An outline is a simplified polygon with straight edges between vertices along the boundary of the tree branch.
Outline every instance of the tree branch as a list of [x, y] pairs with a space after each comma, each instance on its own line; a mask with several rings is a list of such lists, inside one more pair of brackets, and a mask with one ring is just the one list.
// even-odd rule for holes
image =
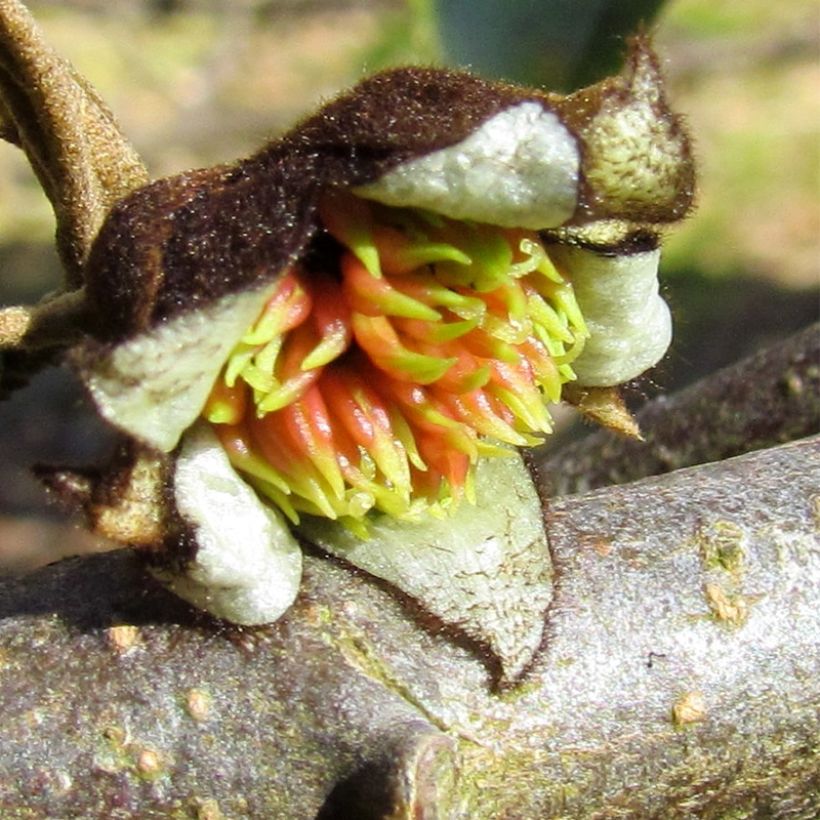
[[0, 696], [5, 707], [0, 736], [0, 804], [6, 817], [29, 811], [55, 816], [111, 817], [186, 810], [197, 815], [300, 818], [411, 816], [488, 817], [592, 816], [605, 810], [626, 817], [714, 817], [730, 809], [768, 817], [813, 817], [820, 772], [816, 746], [820, 722], [820, 628], [816, 615], [820, 570], [817, 530], [820, 440], [814, 439], [549, 504], [547, 526], [558, 579], [541, 652], [522, 687], [498, 693], [480, 653], [418, 623], [387, 589], [322, 557], [308, 558], [306, 583], [295, 608], [279, 623], [265, 631], [235, 633], [197, 619], [145, 578], [134, 555], [121, 553], [65, 562], [0, 586]]
[[[817, 603], [820, 581], [818, 466], [819, 439], [812, 439], [716, 464], [548, 503], [545, 521], [555, 570], [554, 596], [546, 617], [544, 643], [522, 685], [500, 691], [482, 648], [447, 633], [383, 584], [315, 552], [306, 559], [306, 578], [297, 603], [280, 622], [264, 630], [241, 631], [208, 621], [151, 583], [132, 552], [62, 562], [23, 579], [0, 580], [0, 812], [1, 816], [334, 818], [361, 817], [717, 816], [731, 810], [764, 817], [816, 817], [820, 772], [817, 744], [820, 708]], [[96, 93], [45, 44], [29, 14], [18, 0], [0, 0], [0, 137], [22, 146], [54, 206], [70, 295], [35, 309], [11, 308], [0, 314], [0, 345], [34, 356], [71, 338], [81, 306], [82, 263], [110, 204], [146, 180], [145, 170]], [[640, 476], [769, 444], [817, 429], [817, 329], [783, 349], [739, 366], [668, 402], [656, 402], [641, 417], [651, 445], [638, 450], [591, 441], [548, 462], [565, 489]]]
[[123, 135], [108, 108], [91, 86], [47, 44], [38, 26], [24, 5], [16, 0], [1, 0], [0, 5], [0, 137], [22, 147], [54, 209], [57, 222], [57, 243], [70, 288], [82, 285], [81, 269], [91, 243], [111, 205], [129, 191], [147, 182], [147, 170]]
[[616, 483], [622, 483], [684, 467], [727, 458], [820, 432], [820, 324], [814, 324], [783, 342], [723, 369], [672, 396], [662, 396], [648, 403], [637, 416], [645, 441], [630, 440], [602, 430], [562, 449], [538, 465], [548, 496], [575, 493]]

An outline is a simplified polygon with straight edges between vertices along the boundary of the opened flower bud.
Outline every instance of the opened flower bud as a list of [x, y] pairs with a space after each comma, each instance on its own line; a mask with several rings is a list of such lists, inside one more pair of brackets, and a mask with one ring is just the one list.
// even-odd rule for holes
[[[88, 260], [86, 296], [95, 327], [72, 357], [103, 417], [130, 436], [141, 456], [121, 468], [118, 479], [142, 459], [161, 466], [142, 490], [164, 523], [163, 539], [142, 539], [173, 553], [175, 543], [189, 545], [183, 561], [160, 560], [158, 572], [178, 593], [222, 616], [245, 624], [274, 620], [289, 606], [298, 589], [300, 554], [291, 529], [417, 595], [390, 552], [390, 544], [455, 539], [450, 552], [466, 555], [480, 543], [498, 543], [499, 554], [527, 549], [548, 563], [537, 498], [515, 448], [538, 444], [551, 429], [549, 404], [560, 401], [566, 383], [607, 388], [630, 380], [660, 360], [670, 340], [670, 318], [657, 287], [659, 228], [687, 213], [694, 181], [687, 136], [665, 102], [656, 59], [644, 39], [634, 42], [624, 75], [566, 97], [490, 83], [461, 72], [408, 68], [371, 77], [253, 156], [232, 166], [191, 172], [140, 189], [113, 207]], [[516, 596], [537, 601], [535, 621], [549, 600], [549, 568]], [[497, 532], [504, 517], [521, 521], [521, 532]], [[484, 534], [469, 525], [489, 510]], [[502, 499], [501, 474], [517, 496]], [[505, 640], [478, 630], [493, 647]], [[363, 553], [377, 543], [381, 558]]]
[[319, 216], [326, 235], [312, 257], [287, 269], [258, 317], [231, 352], [203, 408], [232, 464], [296, 525], [302, 513], [341, 520], [366, 536], [366, 519], [373, 512], [416, 518], [429, 511], [442, 512], [465, 496], [474, 504], [473, 476], [478, 457], [509, 454], [503, 445], [527, 446], [552, 429], [546, 403], [560, 400], [562, 383], [575, 378], [571, 365], [588, 335], [569, 281], [556, 270], [536, 232], [449, 219], [428, 211], [372, 204], [348, 192], [332, 191], [319, 200]]

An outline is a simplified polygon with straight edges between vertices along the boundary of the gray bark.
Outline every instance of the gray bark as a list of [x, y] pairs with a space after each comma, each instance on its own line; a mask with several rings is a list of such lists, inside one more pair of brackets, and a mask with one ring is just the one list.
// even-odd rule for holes
[[[819, 439], [815, 438], [663, 476], [548, 502], [544, 520], [556, 571], [554, 597], [545, 619], [545, 639], [529, 672], [516, 687], [500, 688], [493, 663], [480, 647], [444, 630], [383, 584], [317, 553], [307, 556], [304, 586], [293, 610], [271, 628], [242, 632], [197, 616], [147, 578], [136, 555], [124, 552], [63, 562], [21, 579], [0, 580], [0, 814], [3, 818], [248, 817], [256, 818], [817, 817], [820, 813], [818, 593], [820, 589]], [[47, 46], [19, 1], [0, 2], [0, 136], [24, 148], [56, 210], [59, 244], [70, 288], [81, 285], [80, 265], [109, 203], [144, 180], [144, 169], [93, 91]], [[650, 446], [637, 450], [590, 442], [551, 460], [547, 476], [562, 476], [564, 491], [724, 458], [817, 431], [817, 330], [796, 342], [798, 359], [766, 358], [647, 410], [642, 421]], [[10, 308], [0, 315], [0, 344], [16, 351], [38, 350], [37, 309]]]
[[716, 461], [815, 434], [820, 432], [820, 323], [815, 323], [784, 341], [721, 370], [672, 396], [662, 396], [648, 403], [636, 416], [645, 441], [622, 438], [603, 429], [546, 457], [538, 466], [547, 492], [552, 495], [575, 493], [707, 462]]
[[197, 618], [148, 581], [132, 553], [118, 553], [64, 562], [0, 586], [0, 772], [2, 817], [134, 817], [171, 816], [283, 818], [342, 817], [725, 817], [816, 817], [820, 809], [820, 660], [818, 506], [820, 439], [814, 438], [750, 455], [550, 503], [545, 520], [558, 577], [542, 649], [522, 685], [499, 692], [482, 652], [424, 623], [387, 589], [320, 556], [308, 557], [304, 587], [292, 612], [264, 631], [237, 633]]

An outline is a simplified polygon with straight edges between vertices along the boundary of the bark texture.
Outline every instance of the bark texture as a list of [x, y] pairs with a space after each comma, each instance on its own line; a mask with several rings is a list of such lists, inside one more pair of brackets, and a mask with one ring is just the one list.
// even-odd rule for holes
[[81, 269], [91, 243], [110, 206], [124, 194], [147, 181], [147, 172], [141, 160], [121, 133], [111, 112], [88, 82], [46, 43], [38, 26], [25, 6], [17, 0], [3, 0], [0, 4], [0, 138], [22, 147], [54, 209], [57, 225], [57, 245], [65, 270], [68, 287], [75, 288], [82, 284]]
[[575, 493], [707, 462], [715, 461], [820, 433], [820, 323], [815, 323], [784, 341], [717, 372], [672, 396], [662, 396], [648, 403], [636, 417], [645, 440], [640, 441], [617, 436], [603, 429], [545, 458], [538, 466], [547, 492], [553, 495]]
[[295, 608], [267, 631], [236, 633], [199, 619], [149, 582], [130, 552], [69, 561], [0, 586], [0, 698], [5, 706], [0, 736], [0, 805], [3, 817], [443, 817], [719, 817], [732, 810], [745, 817], [817, 817], [820, 785], [820, 629], [816, 613], [820, 584], [820, 549], [818, 545], [820, 440], [815, 438], [715, 464], [551, 502], [545, 518], [558, 579], [541, 652], [523, 684], [500, 692], [481, 652], [422, 622], [385, 588], [320, 556], [308, 558], [305, 583]]

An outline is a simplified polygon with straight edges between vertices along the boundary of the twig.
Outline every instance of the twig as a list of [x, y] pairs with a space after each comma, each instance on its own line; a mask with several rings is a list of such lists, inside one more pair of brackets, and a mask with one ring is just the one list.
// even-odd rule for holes
[[719, 460], [820, 432], [820, 324], [815, 324], [785, 341], [724, 369], [671, 397], [662, 396], [649, 403], [637, 416], [645, 441], [641, 442], [620, 438], [604, 431], [590, 435], [576, 444], [565, 447], [540, 465], [545, 492], [552, 496], [578, 492], [653, 475], [696, 464]]
[[555, 600], [547, 619], [547, 642], [522, 687], [494, 694], [481, 655], [415, 623], [384, 588], [321, 558], [308, 559], [307, 582], [294, 610], [268, 631], [231, 633], [198, 620], [146, 580], [132, 554], [120, 553], [64, 562], [24, 579], [0, 584], [0, 773], [0, 812], [5, 816], [133, 816], [178, 811], [206, 816], [303, 818], [440, 816], [473, 818], [571, 816], [718, 816], [729, 810], [770, 817], [815, 817], [820, 774], [816, 745], [820, 724], [820, 627], [816, 617], [820, 564], [816, 532], [819, 440], [815, 439], [638, 483], [555, 501], [547, 524], [558, 574]]

